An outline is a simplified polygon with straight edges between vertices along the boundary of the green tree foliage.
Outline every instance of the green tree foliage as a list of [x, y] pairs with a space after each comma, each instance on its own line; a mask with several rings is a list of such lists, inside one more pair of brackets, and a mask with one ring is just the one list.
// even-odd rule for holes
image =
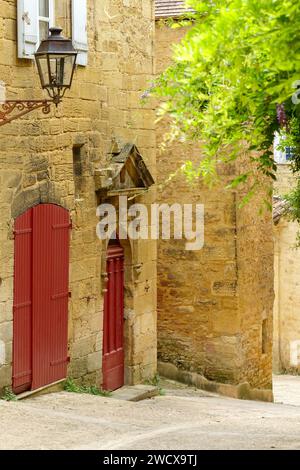
[[[196, 168], [192, 168], [190, 162], [185, 166], [189, 177], [200, 176], [209, 181], [217, 177], [215, 164], [219, 161], [229, 161], [238, 157], [242, 149], [249, 149], [249, 156], [259, 171], [272, 179], [276, 179], [276, 165], [273, 160], [273, 147], [274, 133], [278, 132], [284, 135], [288, 144], [294, 146], [293, 172], [300, 172], [300, 107], [298, 103], [297, 81], [300, 77], [300, 0], [187, 0], [186, 4], [195, 10], [195, 16], [173, 23], [169, 27], [190, 26], [182, 42], [174, 46], [174, 63], [159, 77], [154, 92], [164, 100], [160, 110], [160, 116], [168, 115], [171, 119], [170, 138], [193, 139], [203, 142], [203, 157]], [[246, 181], [249, 176], [248, 172], [231, 183], [233, 187]], [[258, 178], [249, 191], [255, 192]], [[293, 195], [292, 201], [300, 200]]]

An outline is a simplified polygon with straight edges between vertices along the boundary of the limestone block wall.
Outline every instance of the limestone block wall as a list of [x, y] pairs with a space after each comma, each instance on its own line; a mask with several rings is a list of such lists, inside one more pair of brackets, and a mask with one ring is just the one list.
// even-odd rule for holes
[[[270, 389], [272, 385], [273, 306], [274, 298], [274, 245], [272, 233], [272, 212], [266, 209], [261, 215], [259, 211], [265, 194], [259, 193], [253, 197], [250, 203], [240, 209], [237, 208], [237, 267], [238, 279], [237, 290], [241, 322], [240, 341], [242, 366], [239, 375], [239, 382], [248, 381], [252, 387]], [[237, 194], [237, 205], [238, 207], [245, 193], [241, 189]], [[264, 183], [271, 185], [270, 180]], [[239, 173], [240, 168], [236, 168]]]
[[[274, 371], [278, 373], [285, 372], [300, 373], [300, 362], [299, 358], [300, 346], [300, 293], [299, 289], [300, 283], [300, 249], [295, 247], [297, 234], [299, 230], [299, 224], [290, 221], [286, 218], [282, 217], [278, 224], [274, 226], [275, 256], [274, 262], [275, 278], [274, 327]], [[274, 191], [276, 195], [285, 196], [295, 184], [296, 180], [291, 173], [289, 164], [278, 164], [277, 180]], [[295, 348], [298, 359], [298, 366], [291, 358], [291, 352], [293, 356], [293, 348]]]
[[[219, 166], [220, 184], [211, 190], [200, 182], [192, 187], [180, 173], [167, 182], [167, 180], [187, 159], [197, 163], [201, 157], [201, 149], [198, 145], [173, 143], [165, 150], [161, 152], [160, 147], [167, 125], [159, 123], [157, 127], [158, 164], [158, 198], [160, 202], [175, 203], [202, 203], [205, 207], [205, 245], [201, 251], [186, 251], [184, 240], [159, 241], [158, 250], [158, 358], [160, 362], [173, 364], [179, 369], [197, 373], [212, 381], [237, 385], [246, 382], [253, 388], [271, 388], [272, 378], [272, 318], [273, 296], [273, 249], [271, 213], [261, 219], [258, 214], [258, 200], [254, 200], [243, 210], [237, 209], [244, 194], [223, 188], [241, 169], [234, 165]], [[171, 29], [156, 23], [156, 45], [157, 73], [161, 72], [170, 60], [173, 44], [177, 43], [185, 32], [181, 29]]]
[[[32, 205], [45, 202], [54, 202], [70, 210], [73, 226], [71, 239], [70, 288], [72, 295], [69, 306], [69, 344], [71, 360], [68, 374], [76, 378], [84, 376], [86, 381], [101, 382], [103, 302], [101, 274], [106, 268], [102, 244], [96, 237], [96, 208], [99, 201], [96, 196], [94, 182], [94, 167], [104, 167], [113, 137], [133, 142], [137, 145], [154, 177], [156, 152], [153, 104], [141, 105], [141, 95], [153, 77], [154, 6], [152, 0], [88, 0], [89, 63], [87, 67], [78, 67], [71, 91], [67, 93], [63, 103], [46, 116], [37, 111], [0, 129], [0, 387], [11, 384], [13, 317], [13, 284], [14, 252], [13, 229], [14, 219]], [[128, 352], [128, 381], [142, 381], [156, 372], [156, 291], [154, 280], [156, 276], [156, 253], [138, 245], [128, 262], [133, 267], [133, 260], [148, 267], [148, 278], [142, 277], [138, 286], [134, 285], [133, 297], [135, 302], [131, 319], [135, 348]], [[0, 78], [6, 85], [7, 99], [37, 99], [45, 96], [40, 87], [37, 71], [32, 60], [17, 60], [17, 0], [0, 0]], [[70, 36], [71, 26], [70, 0], [56, 1], [56, 24], [63, 27], [65, 36]], [[75, 147], [79, 148], [82, 170], [80, 177], [74, 179], [73, 152]], [[149, 204], [156, 193], [152, 190], [141, 199]], [[149, 280], [152, 288], [145, 292], [145, 283]], [[147, 330], [147, 343], [144, 335]]]

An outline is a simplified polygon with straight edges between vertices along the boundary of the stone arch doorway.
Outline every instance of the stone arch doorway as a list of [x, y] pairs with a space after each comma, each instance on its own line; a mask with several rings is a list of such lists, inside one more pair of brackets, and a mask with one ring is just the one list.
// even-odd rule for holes
[[35, 390], [39, 388], [65, 378], [67, 373], [68, 353], [68, 332], [69, 258], [70, 218], [69, 211], [59, 206], [52, 204], [39, 204], [29, 209], [15, 219], [14, 242], [14, 293], [13, 316], [13, 389], [16, 394], [28, 390]]
[[[102, 271], [103, 313], [103, 357], [107, 349], [107, 334], [106, 324], [109, 318], [109, 313], [107, 307], [110, 298], [108, 290], [111, 288], [109, 281], [109, 273], [111, 269], [109, 265], [111, 258], [117, 255], [122, 259], [122, 281], [120, 281], [120, 273], [113, 274], [119, 277], [119, 287], [122, 282], [122, 291], [121, 298], [119, 293], [120, 302], [117, 307], [118, 309], [121, 304], [124, 308], [119, 314], [123, 319], [122, 324], [123, 370], [122, 372], [123, 382], [119, 379], [117, 388], [120, 388], [123, 384], [130, 385], [134, 383], [132, 371], [134, 368], [134, 346], [135, 342], [134, 333], [134, 322], [135, 318], [134, 307], [134, 300], [135, 294], [133, 277], [134, 265], [133, 267], [132, 246], [130, 240], [121, 240], [117, 239], [112, 239], [103, 243], [102, 254], [102, 266], [104, 267]], [[104, 389], [107, 385], [105, 365], [102, 361], [102, 385]], [[116, 266], [116, 260], [114, 268], [118, 271], [120, 267]]]

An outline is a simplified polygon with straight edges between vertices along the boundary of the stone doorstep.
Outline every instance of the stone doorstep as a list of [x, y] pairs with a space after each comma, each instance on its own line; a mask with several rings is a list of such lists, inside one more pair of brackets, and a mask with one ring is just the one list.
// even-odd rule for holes
[[159, 395], [159, 391], [158, 387], [153, 386], [149, 385], [136, 385], [134, 386], [124, 386], [116, 391], [112, 392], [111, 397], [115, 399], [134, 402], [138, 402], [143, 400], [152, 398]]
[[[115, 398], [115, 399], [134, 402], [138, 402], [143, 400], [152, 398], [159, 395], [159, 388], [154, 386], [148, 385], [137, 385], [133, 386], [125, 386], [111, 393], [111, 398]], [[62, 392], [64, 389], [65, 378], [54, 383], [47, 385], [36, 390], [31, 390], [17, 395], [17, 400], [25, 400], [25, 399], [52, 393]]]
[[36, 396], [45, 395], [43, 394], [55, 393], [60, 392], [64, 390], [64, 384], [66, 380], [67, 379], [63, 379], [58, 381], [40, 388], [36, 390], [31, 390], [17, 395], [17, 400], [22, 400]]

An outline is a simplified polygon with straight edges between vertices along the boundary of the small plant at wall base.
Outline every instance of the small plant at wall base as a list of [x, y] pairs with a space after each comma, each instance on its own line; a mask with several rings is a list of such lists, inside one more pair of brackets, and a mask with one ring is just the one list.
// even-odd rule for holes
[[[229, 163], [236, 159], [247, 150], [251, 166], [231, 182], [230, 188], [236, 188], [239, 184], [247, 183], [248, 193], [241, 204], [245, 203], [259, 190], [264, 189], [264, 204], [270, 208], [272, 181], [276, 179], [277, 166], [273, 159], [274, 132], [278, 132], [286, 139], [285, 144], [293, 147], [292, 171], [298, 176], [300, 171], [300, 79], [300, 2], [296, 0], [219, 0], [213, 1], [189, 0], [185, 3], [195, 11], [192, 20], [181, 21], [181, 25], [190, 25], [189, 30], [181, 42], [174, 47], [173, 63], [158, 79], [153, 92], [163, 101], [159, 113], [159, 119], [167, 115], [171, 122], [166, 141], [177, 139], [202, 141], [202, 157], [197, 165], [186, 162], [184, 171], [189, 179], [201, 178], [210, 185], [218, 179], [216, 166], [220, 162]], [[295, 191], [289, 203], [296, 204], [294, 215], [296, 221], [300, 222], [300, 197], [295, 197]], [[295, 190], [300, 196], [300, 185]], [[177, 22], [169, 27], [179, 27]], [[271, 181], [266, 185], [266, 177]]]
[[3, 392], [0, 398], [5, 401], [17, 401], [17, 397], [14, 393], [10, 387], [5, 387], [3, 390]]
[[105, 391], [95, 386], [89, 386], [77, 385], [72, 378], [68, 378], [65, 383], [64, 386], [64, 390], [68, 392], [75, 393], [83, 394], [87, 394], [105, 397], [109, 397], [111, 396], [111, 392]]
[[146, 380], [145, 383], [146, 385], [150, 385], [154, 386], [158, 388], [158, 392], [160, 396], [164, 396], [166, 392], [165, 391], [161, 386], [161, 379], [159, 375], [160, 374], [155, 374], [153, 378], [151, 379]]

